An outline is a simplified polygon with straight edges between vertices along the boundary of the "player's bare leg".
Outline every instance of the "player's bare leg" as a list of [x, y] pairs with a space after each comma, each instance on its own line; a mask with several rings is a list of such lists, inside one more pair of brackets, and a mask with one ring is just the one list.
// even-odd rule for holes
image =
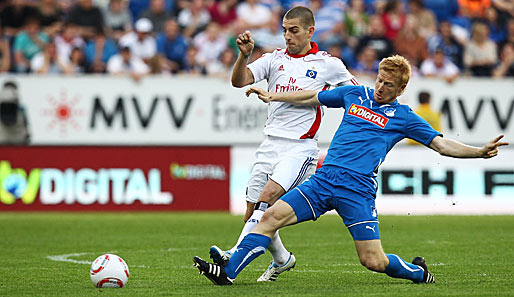
[[424, 259], [421, 257], [416, 257], [412, 263], [408, 263], [395, 254], [385, 254], [382, 248], [380, 239], [374, 240], [355, 240], [355, 245], [361, 264], [372, 271], [386, 273], [388, 276], [396, 278], [409, 279], [416, 283], [435, 283], [433, 275], [429, 272]]

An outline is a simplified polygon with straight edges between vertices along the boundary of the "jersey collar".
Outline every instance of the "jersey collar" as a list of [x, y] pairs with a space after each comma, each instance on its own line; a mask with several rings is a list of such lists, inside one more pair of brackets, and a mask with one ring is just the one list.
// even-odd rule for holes
[[299, 55], [295, 55], [288, 52], [288, 49], [286, 49], [285, 53], [291, 57], [294, 58], [299, 58], [304, 57], [310, 54], [315, 54], [319, 51], [317, 43], [313, 42], [310, 42], [311, 48], [306, 54]]

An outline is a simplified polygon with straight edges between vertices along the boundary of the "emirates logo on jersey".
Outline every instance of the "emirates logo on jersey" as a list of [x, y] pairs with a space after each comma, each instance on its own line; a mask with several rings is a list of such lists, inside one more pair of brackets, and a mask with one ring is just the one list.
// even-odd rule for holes
[[389, 119], [365, 107], [354, 104], [353, 103], [349, 109], [348, 114], [359, 118], [372, 123], [384, 129]]
[[278, 69], [278, 71], [284, 71], [285, 70], [283, 65], [280, 65]]

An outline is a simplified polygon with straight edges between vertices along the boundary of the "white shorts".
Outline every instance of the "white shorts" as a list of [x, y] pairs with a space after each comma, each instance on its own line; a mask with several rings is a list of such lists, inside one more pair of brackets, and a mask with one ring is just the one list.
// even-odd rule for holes
[[253, 165], [251, 176], [246, 191], [246, 201], [253, 203], [257, 203], [259, 197], [268, 180], [271, 179], [280, 185], [286, 192], [292, 189], [304, 181], [315, 172], [317, 164], [318, 154], [317, 142], [311, 139], [301, 140], [296, 140], [270, 136], [266, 136], [256, 152], [256, 160]]

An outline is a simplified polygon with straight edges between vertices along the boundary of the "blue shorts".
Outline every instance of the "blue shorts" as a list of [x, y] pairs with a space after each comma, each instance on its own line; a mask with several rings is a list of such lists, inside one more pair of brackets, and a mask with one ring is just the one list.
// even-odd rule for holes
[[367, 240], [380, 239], [378, 224], [377, 214], [375, 206], [375, 195], [368, 193], [360, 193], [354, 189], [362, 189], [362, 183], [346, 170], [333, 166], [323, 166], [308, 180], [294, 189], [285, 194], [281, 199], [292, 207], [296, 215], [299, 222], [311, 220], [315, 220], [328, 211], [335, 209], [350, 232], [354, 240]]

